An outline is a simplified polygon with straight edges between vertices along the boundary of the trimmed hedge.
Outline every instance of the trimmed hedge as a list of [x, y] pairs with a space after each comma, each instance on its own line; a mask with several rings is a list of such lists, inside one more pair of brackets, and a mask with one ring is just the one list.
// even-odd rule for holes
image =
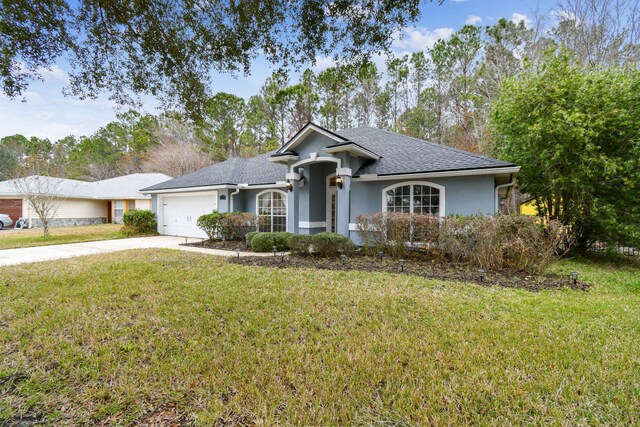
[[269, 252], [273, 251], [273, 246], [275, 245], [278, 251], [286, 251], [290, 250], [289, 241], [292, 235], [294, 234], [285, 232], [261, 232], [254, 235], [251, 240], [251, 247], [253, 252]]
[[147, 210], [141, 210], [133, 209], [124, 213], [123, 218], [124, 227], [122, 228], [122, 232], [127, 235], [140, 235], [157, 234], [157, 223], [154, 212]]
[[324, 232], [312, 235], [312, 242], [313, 252], [323, 257], [336, 257], [342, 254], [349, 254], [353, 252], [355, 248], [355, 246], [351, 240], [347, 237], [336, 233]]
[[222, 213], [214, 211], [212, 213], [201, 215], [197, 221], [197, 226], [205, 232], [210, 240], [215, 240], [220, 239], [230, 241], [240, 241], [245, 240], [247, 234], [256, 229], [258, 223], [256, 214], [242, 212]]
[[292, 254], [304, 256], [317, 255], [324, 257], [337, 257], [343, 254], [347, 255], [353, 252], [356, 248], [352, 241], [347, 237], [336, 233], [324, 232], [312, 235], [292, 235], [289, 240], [289, 244]]
[[292, 254], [297, 255], [307, 256], [311, 254], [311, 249], [313, 242], [313, 235], [296, 235], [298, 234], [290, 236], [289, 243], [290, 249]]
[[211, 212], [212, 213], [201, 215], [197, 220], [196, 225], [205, 232], [210, 240], [214, 240], [220, 237], [222, 220], [223, 220], [226, 214], [215, 211]]
[[254, 236], [260, 232], [256, 231], [250, 231], [252, 232], [248, 232], [245, 236], [245, 242], [248, 244], [246, 245], [251, 245], [251, 242]]

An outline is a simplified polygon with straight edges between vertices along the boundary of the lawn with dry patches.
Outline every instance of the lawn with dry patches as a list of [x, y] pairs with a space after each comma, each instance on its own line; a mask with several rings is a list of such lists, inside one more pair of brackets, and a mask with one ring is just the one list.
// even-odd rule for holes
[[119, 232], [122, 227], [122, 224], [100, 224], [98, 225], [51, 228], [49, 237], [44, 237], [42, 229], [34, 229], [16, 230], [8, 229], [0, 231], [0, 250], [8, 249], [43, 246], [104, 240], [123, 238], [127, 237]]
[[534, 292], [378, 272], [283, 269], [238, 265], [205, 255], [167, 250], [143, 250], [4, 268], [0, 272], [0, 424], [18, 424], [20, 419], [57, 425], [170, 423], [203, 425], [344, 424], [404, 425], [495, 424], [636, 425], [640, 423], [640, 272], [639, 267], [564, 261], [554, 268], [561, 275], [577, 269], [590, 291], [565, 289]]

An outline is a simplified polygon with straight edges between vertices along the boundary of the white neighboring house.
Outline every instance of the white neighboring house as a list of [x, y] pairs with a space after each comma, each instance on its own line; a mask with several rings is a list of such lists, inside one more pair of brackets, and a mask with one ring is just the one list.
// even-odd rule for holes
[[[46, 182], [41, 188], [49, 188], [56, 193], [48, 196], [55, 196], [56, 208], [50, 223], [51, 227], [85, 225], [108, 223], [121, 223], [124, 212], [133, 209], [152, 209], [151, 202], [151, 196], [140, 193], [140, 189], [169, 180], [172, 177], [159, 173], [137, 173], [94, 182], [90, 182], [42, 176], [36, 178]], [[41, 223], [34, 209], [19, 189], [24, 187], [12, 180], [0, 182], [0, 213], [7, 214], [13, 219], [14, 223], [20, 218], [27, 219], [31, 227], [40, 227]], [[36, 177], [27, 177], [26, 180], [34, 180]]]

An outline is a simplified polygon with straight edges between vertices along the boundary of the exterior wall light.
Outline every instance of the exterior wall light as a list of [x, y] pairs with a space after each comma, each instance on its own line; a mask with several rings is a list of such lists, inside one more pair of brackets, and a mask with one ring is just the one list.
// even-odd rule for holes
[[286, 182], [286, 188], [288, 192], [292, 192], [293, 190], [293, 182], [289, 179], [287, 179]]
[[341, 176], [337, 176], [336, 179], [336, 186], [340, 189], [342, 189], [344, 184], [344, 178]]

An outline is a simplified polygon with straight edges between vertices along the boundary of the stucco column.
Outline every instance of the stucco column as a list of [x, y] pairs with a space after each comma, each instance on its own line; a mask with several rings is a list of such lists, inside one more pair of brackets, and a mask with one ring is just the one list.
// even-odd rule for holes
[[299, 234], [299, 185], [300, 175], [296, 173], [287, 173], [285, 178], [292, 183], [292, 191], [288, 191], [287, 196], [287, 232]]
[[337, 202], [336, 225], [336, 233], [349, 237], [350, 205], [350, 188], [352, 172], [350, 168], [338, 168], [336, 171], [336, 177], [341, 177], [343, 182], [342, 188], [337, 188]]

